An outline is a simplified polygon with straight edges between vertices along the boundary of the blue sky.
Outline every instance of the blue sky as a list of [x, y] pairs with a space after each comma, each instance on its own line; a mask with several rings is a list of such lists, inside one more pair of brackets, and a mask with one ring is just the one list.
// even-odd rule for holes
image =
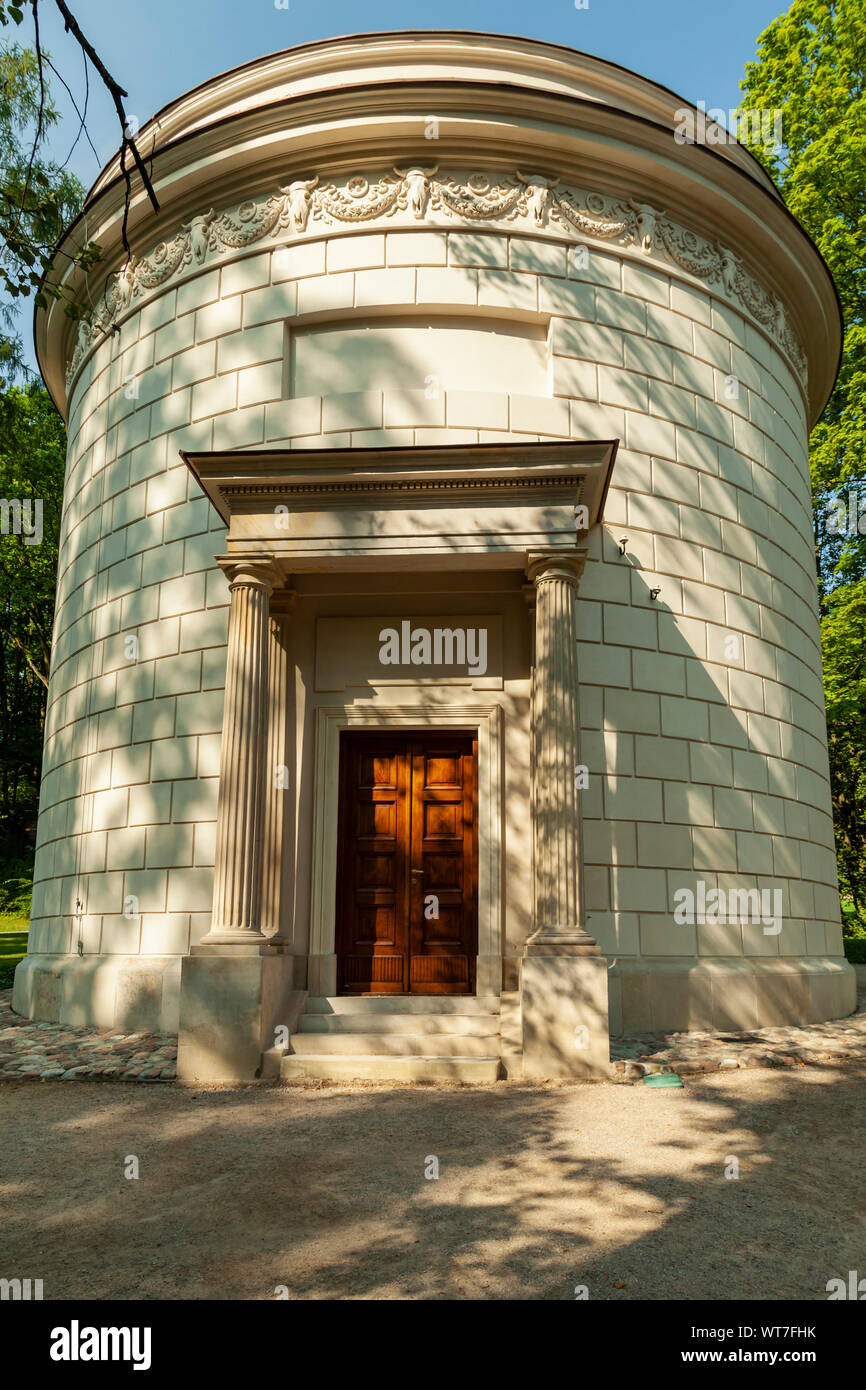
[[[414, 0], [288, 0], [288, 9], [278, 9], [274, 0], [71, 0], [70, 7], [115, 78], [129, 91], [127, 110], [142, 122], [171, 99], [218, 72], [267, 53], [299, 43], [347, 33], [405, 28], [470, 29], [527, 35], [569, 45], [612, 60], [666, 85], [691, 101], [727, 110], [737, 104], [744, 64], [754, 57], [758, 33], [785, 8], [784, 0], [727, 0], [721, 5], [676, 0], [588, 0], [588, 9], [577, 9], [573, 0], [438, 0], [435, 4]], [[83, 94], [82, 65], [77, 46], [66, 34], [52, 0], [42, 0], [40, 10], [43, 41], [78, 99]], [[118, 142], [116, 116], [108, 99], [91, 84], [90, 134], [102, 163], [112, 154]], [[78, 121], [63, 91], [55, 84], [64, 122], [54, 141], [56, 157], [66, 158]], [[97, 158], [82, 139], [71, 157], [70, 166], [88, 187], [98, 172]]]

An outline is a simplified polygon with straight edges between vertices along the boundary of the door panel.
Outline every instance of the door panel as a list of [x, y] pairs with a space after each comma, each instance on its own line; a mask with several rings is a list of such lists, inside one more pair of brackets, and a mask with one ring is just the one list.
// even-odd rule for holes
[[400, 849], [408, 833], [409, 796], [406, 762], [392, 745], [378, 741], [351, 741], [341, 750], [340, 865], [338, 872], [338, 920], [337, 949], [340, 954], [341, 988], [351, 992], [404, 992], [407, 980], [406, 968], [407, 946], [405, 905], [408, 887], [405, 858]]
[[342, 737], [338, 862], [337, 941], [340, 989], [345, 992], [465, 993], [474, 991], [477, 943], [476, 792], [475, 788], [476, 742], [469, 734], [392, 736], [357, 734]]
[[474, 952], [469, 949], [474, 921], [473, 846], [474, 834], [473, 759], [471, 741], [462, 736], [455, 739], [440, 735], [412, 744], [412, 790], [410, 896], [410, 988], [425, 992], [470, 992]]

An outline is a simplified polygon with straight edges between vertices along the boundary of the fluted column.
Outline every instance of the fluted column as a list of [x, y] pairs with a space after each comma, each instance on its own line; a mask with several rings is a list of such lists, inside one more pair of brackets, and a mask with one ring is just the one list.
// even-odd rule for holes
[[288, 857], [286, 853], [287, 826], [290, 807], [293, 803], [295, 762], [293, 744], [290, 758], [287, 738], [289, 714], [292, 704], [290, 683], [289, 640], [291, 618], [296, 602], [296, 590], [282, 589], [272, 595], [270, 602], [270, 638], [268, 672], [268, 746], [265, 793], [262, 895], [262, 927], [270, 935], [281, 937], [285, 935]]
[[545, 553], [528, 556], [527, 573], [534, 586], [535, 631], [533, 696], [534, 710], [533, 726], [534, 892], [535, 929], [526, 946], [527, 954], [598, 954], [599, 947], [585, 929], [582, 874], [582, 836], [576, 772], [579, 761], [577, 652], [574, 623], [574, 607], [578, 582], [584, 561], [584, 555]]
[[262, 931], [262, 860], [268, 732], [267, 704], [268, 692], [269, 598], [279, 574], [270, 556], [230, 556], [217, 558], [228, 578], [231, 597], [218, 800], [212, 925], [204, 943], [254, 943], [265, 940]]

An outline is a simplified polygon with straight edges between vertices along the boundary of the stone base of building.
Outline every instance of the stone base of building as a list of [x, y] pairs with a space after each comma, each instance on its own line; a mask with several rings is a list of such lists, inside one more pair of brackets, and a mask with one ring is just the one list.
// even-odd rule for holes
[[[607, 1065], [607, 1036], [662, 1031], [739, 1031], [783, 1025], [804, 1025], [847, 1016], [856, 1008], [857, 980], [855, 969], [841, 957], [791, 958], [627, 958], [527, 956], [521, 963], [519, 989], [471, 998], [470, 1008], [499, 1006], [497, 1047], [505, 1076], [547, 1078], [600, 1075]], [[293, 1054], [291, 1036], [297, 1032], [306, 1002], [320, 1011], [348, 1007], [348, 1000], [308, 999], [303, 987], [307, 959], [254, 949], [198, 946], [189, 957], [112, 957], [40, 955], [27, 956], [16, 971], [12, 1005], [17, 1013], [37, 1020], [126, 1031], [160, 1031], [180, 1033], [180, 1075], [191, 1081], [247, 1081], [279, 1074], [281, 1057]], [[413, 1012], [425, 1013], [424, 996], [402, 996]], [[345, 1076], [348, 1056], [339, 1056], [339, 1073]], [[382, 996], [375, 1009], [388, 1008]]]
[[668, 957], [664, 958], [620, 958], [612, 962], [610, 972], [610, 1023], [612, 1035], [659, 1031], [738, 1031], [789, 1024], [802, 1025], [848, 1016], [856, 1007], [857, 985], [854, 969], [843, 957], [719, 958]]
[[156, 957], [34, 954], [25, 957], [15, 971], [12, 1006], [19, 1015], [49, 1022], [123, 1031], [154, 1031], [176, 1033], [179, 1027], [182, 956]]

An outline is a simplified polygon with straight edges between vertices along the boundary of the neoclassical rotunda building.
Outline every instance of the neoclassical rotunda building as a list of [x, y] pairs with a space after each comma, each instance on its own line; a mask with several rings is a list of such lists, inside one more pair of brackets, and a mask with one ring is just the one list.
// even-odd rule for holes
[[[83, 316], [75, 323], [55, 304], [37, 317], [38, 360], [70, 435], [29, 951], [16, 973], [13, 1007], [34, 1018], [115, 1028], [180, 1030], [180, 1076], [235, 1081], [263, 1076], [491, 1079], [606, 1074], [609, 1035], [651, 1029], [738, 1029], [843, 1016], [855, 1006], [854, 975], [842, 954], [818, 628], [806, 437], [830, 393], [841, 349], [839, 305], [825, 264], [757, 162], [736, 142], [683, 141], [683, 99], [617, 65], [548, 43], [479, 33], [368, 34], [305, 45], [241, 66], [180, 96], [140, 131], [159, 211], [134, 173], [124, 249], [125, 180], [118, 158], [107, 165], [57, 252], [55, 272]], [[74, 257], [90, 241], [102, 257], [86, 271]]]

